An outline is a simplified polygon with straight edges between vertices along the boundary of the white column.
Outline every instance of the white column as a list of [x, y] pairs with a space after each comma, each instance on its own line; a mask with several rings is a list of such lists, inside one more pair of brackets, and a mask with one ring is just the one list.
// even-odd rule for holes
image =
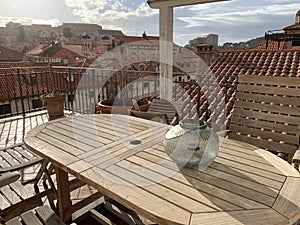
[[160, 97], [168, 100], [172, 100], [172, 90], [173, 68], [173, 7], [161, 7], [160, 10], [160, 15], [159, 19], [160, 23], [160, 40], [159, 44], [160, 52]]

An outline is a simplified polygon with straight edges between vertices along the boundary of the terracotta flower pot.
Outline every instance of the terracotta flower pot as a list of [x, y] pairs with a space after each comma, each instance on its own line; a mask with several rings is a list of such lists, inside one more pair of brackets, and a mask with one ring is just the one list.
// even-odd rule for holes
[[[127, 115], [128, 114], [128, 110], [133, 109], [134, 109], [131, 99], [125, 99], [124, 104], [119, 98], [118, 100], [112, 99], [109, 99], [98, 102], [97, 111], [100, 111], [101, 113], [114, 114], [123, 114]], [[149, 103], [143, 105], [139, 105], [140, 110], [143, 111], [147, 111], [150, 105], [150, 102], [147, 102]]]
[[64, 104], [66, 96], [65, 94], [61, 94], [63, 95], [58, 95], [54, 97], [52, 95], [51, 97], [43, 96], [42, 98], [46, 107], [47, 111], [48, 111], [49, 119], [50, 120], [56, 119], [64, 116]]

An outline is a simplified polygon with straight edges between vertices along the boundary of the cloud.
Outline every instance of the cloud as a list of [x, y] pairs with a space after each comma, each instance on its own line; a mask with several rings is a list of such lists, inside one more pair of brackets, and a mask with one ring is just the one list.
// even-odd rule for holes
[[[97, 22], [101, 23], [102, 20], [109, 21], [114, 21], [122, 19], [127, 19], [133, 16], [136, 17], [146, 17], [158, 14], [158, 11], [152, 9], [145, 3], [140, 4], [136, 9], [130, 9], [124, 5], [123, 1], [113, 1], [113, 4], [110, 4], [110, 1], [96, 0], [91, 1], [89, 0], [65, 0], [68, 7], [72, 7], [74, 14], [81, 17], [84, 21], [96, 23]], [[97, 2], [101, 2], [101, 4], [97, 4]], [[137, 18], [137, 22], [140, 18]]]
[[65, 4], [69, 7], [76, 8], [83, 10], [90, 9], [93, 7], [97, 9], [102, 9], [106, 6], [107, 2], [106, 0], [65, 0]]
[[228, 41], [245, 41], [254, 38], [263, 36], [266, 31], [274, 29], [281, 29], [294, 23], [294, 18], [296, 13], [300, 8], [300, 4], [298, 0], [279, 0], [255, 0], [246, 2], [241, 0], [232, 0], [232, 1], [209, 4], [203, 4], [186, 7], [178, 10], [176, 19], [177, 21], [177, 25], [174, 30], [176, 31], [175, 40], [182, 43], [183, 39], [191, 39], [211, 33], [219, 34], [219, 38], [221, 43]]
[[[65, 0], [66, 5], [72, 8], [74, 15], [79, 16], [81, 20], [87, 23], [96, 23], [102, 25], [104, 29], [116, 29], [131, 33], [140, 29], [143, 30], [147, 30], [151, 32], [155, 32], [153, 27], [157, 28], [158, 24], [157, 20], [152, 17], [157, 17], [159, 12], [160, 11], [152, 9], [144, 2], [137, 4], [130, 1], [119, 0], [115, 1], [109, 0], [102, 1], [104, 0]], [[152, 20], [152, 24], [149, 23], [149, 20]], [[153, 23], [155, 20], [156, 24]]]
[[22, 17], [6, 17], [0, 16], [0, 27], [5, 27], [7, 23], [12, 22], [16, 23], [20, 23], [23, 25], [41, 24], [50, 24], [54, 26], [62, 25], [61, 24], [61, 22], [57, 19], [37, 19]]
[[80, 16], [82, 18], [88, 17], [89, 15], [93, 15], [98, 14], [100, 10], [102, 10], [106, 7], [107, 3], [107, 1], [105, 0], [65, 0], [65, 3], [67, 7], [73, 8], [73, 11], [74, 15]]

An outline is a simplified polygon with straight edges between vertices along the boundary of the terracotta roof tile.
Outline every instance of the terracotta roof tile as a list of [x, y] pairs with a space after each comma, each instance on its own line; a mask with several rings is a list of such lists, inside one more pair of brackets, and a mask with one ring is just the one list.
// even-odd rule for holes
[[266, 42], [251, 48], [248, 49], [250, 50], [277, 50], [284, 49], [285, 46], [284, 42], [279, 42], [271, 40], [269, 40], [268, 43], [268, 47], [267, 49], [266, 45], [267, 47]]
[[84, 57], [68, 49], [64, 48], [61, 48], [55, 52], [51, 57], [55, 58], [59, 58], [63, 59], [64, 58], [68, 58], [69, 62], [69, 64], [74, 66], [79, 65], [81, 65], [83, 63]]
[[146, 45], [148, 43], [150, 45], [156, 45], [158, 46], [159, 37], [155, 36], [148, 36], [144, 37], [140, 36], [115, 36], [115, 38], [119, 40], [121, 43], [122, 44], [127, 44], [136, 42], [134, 43], [136, 44], [141, 43], [141, 45]]
[[283, 30], [287, 31], [285, 30], [300, 30], [300, 24], [295, 24], [288, 26], [283, 29]]
[[3, 62], [8, 62], [23, 61], [21, 60], [25, 59], [25, 55], [23, 55], [23, 54], [11, 49], [7, 48], [3, 46], [0, 46], [0, 61]]
[[[216, 61], [212, 63], [210, 68], [214, 76], [205, 76], [197, 86], [196, 81], [192, 81], [192, 83], [185, 85], [185, 91], [184, 96], [181, 91], [176, 98], [185, 100], [183, 114], [183, 118], [191, 117], [206, 120], [209, 122], [225, 124], [228, 127], [231, 118], [231, 114], [235, 99], [235, 89], [237, 82], [237, 75], [243, 75], [276, 76], [284, 76], [291, 77], [295, 76], [300, 77], [300, 50], [259, 50], [249, 49], [251, 50], [243, 50], [221, 51]], [[212, 84], [215, 79], [220, 86], [220, 88], [214, 88]], [[197, 98], [199, 98], [199, 115], [193, 114], [197, 112]], [[209, 101], [209, 96], [208, 92], [216, 98]]]
[[[50, 69], [48, 65], [42, 66], [38, 65], [38, 66], [31, 62], [18, 62], [14, 63], [0, 63], [0, 100], [6, 100], [14, 98], [18, 98], [22, 96], [26, 96], [30, 95], [35, 96], [39, 96], [44, 93], [52, 90], [52, 85], [51, 80]], [[53, 67], [52, 71], [54, 72], [55, 85], [55, 89], [65, 90], [69, 89], [71, 84], [75, 88], [79, 82], [81, 78], [80, 72], [84, 72], [81, 70], [83, 69], [71, 68], [71, 70], [76, 70], [78, 75], [74, 77], [74, 82], [70, 83], [68, 80], [67, 68]], [[30, 77], [37, 77], [37, 85], [30, 86]], [[21, 82], [19, 87], [19, 78]], [[19, 74], [21, 76], [16, 76]], [[20, 90], [21, 87], [22, 93]]]

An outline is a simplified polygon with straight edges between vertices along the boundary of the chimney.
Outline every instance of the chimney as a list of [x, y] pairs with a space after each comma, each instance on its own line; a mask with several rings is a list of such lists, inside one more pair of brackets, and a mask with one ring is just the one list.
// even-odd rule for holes
[[196, 47], [196, 54], [209, 66], [214, 62], [212, 61], [216, 58], [215, 57], [213, 50], [213, 45], [206, 44], [202, 44], [197, 46]]

